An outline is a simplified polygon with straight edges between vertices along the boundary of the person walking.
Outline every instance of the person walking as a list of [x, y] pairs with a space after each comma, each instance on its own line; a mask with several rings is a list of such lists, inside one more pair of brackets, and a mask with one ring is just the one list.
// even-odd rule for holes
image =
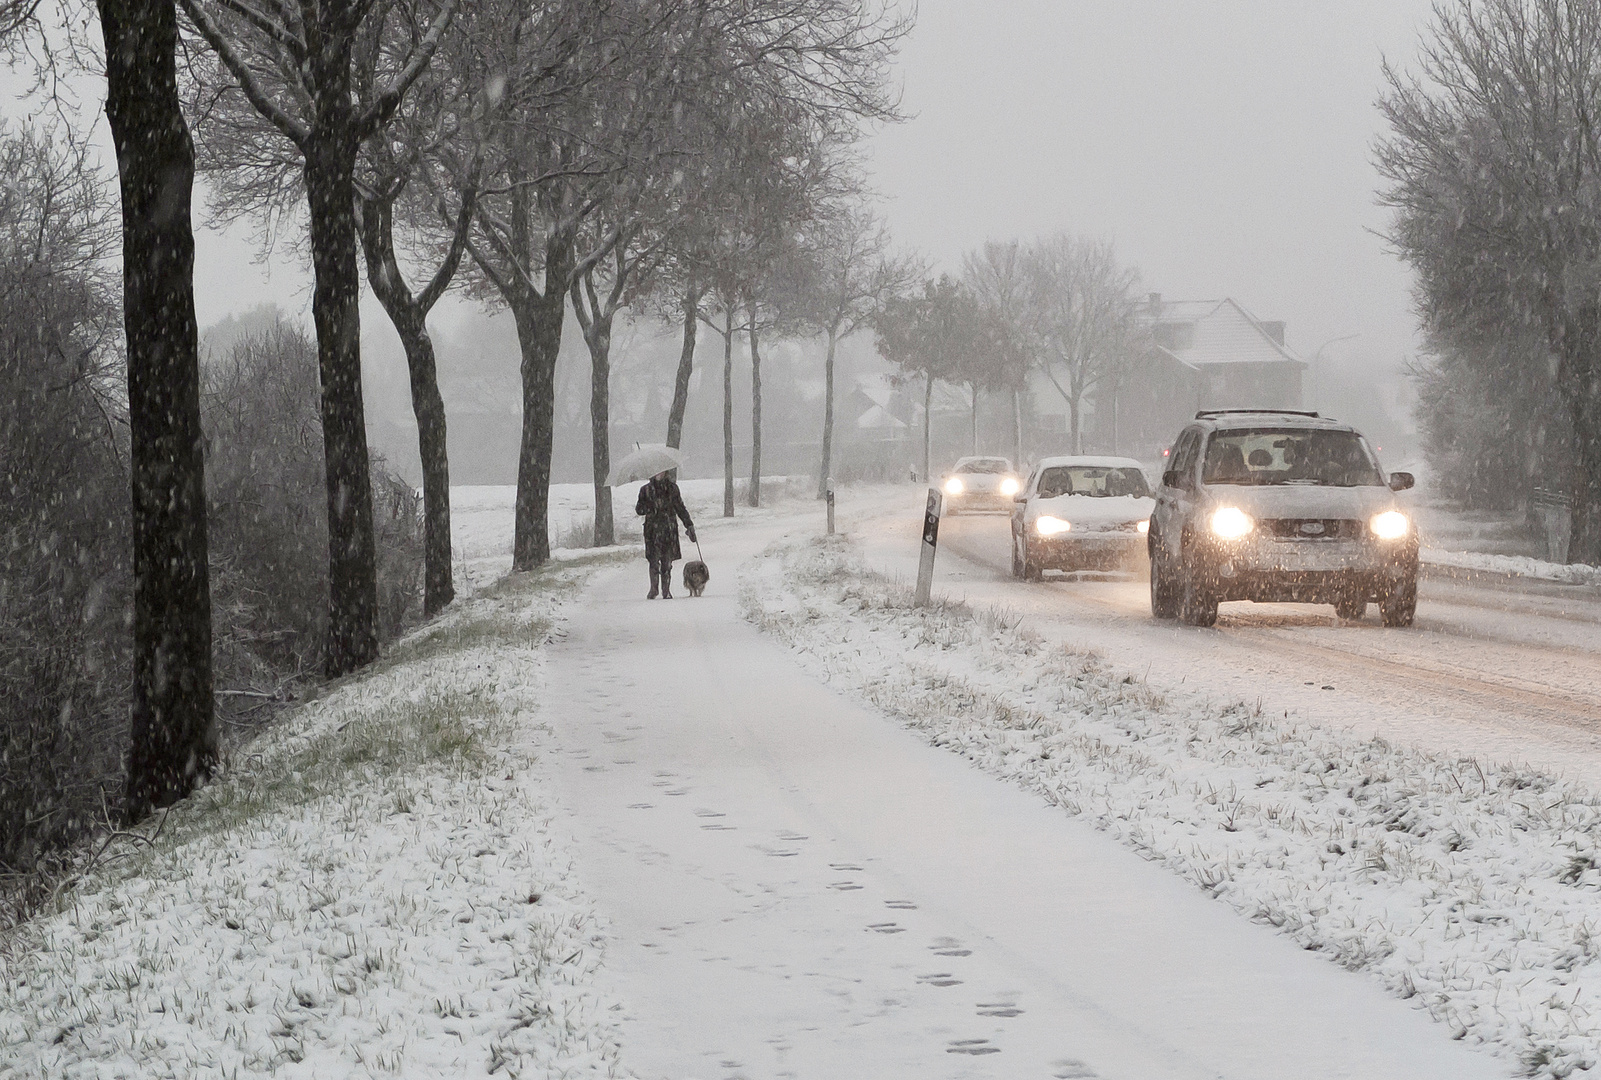
[[635, 513], [644, 517], [645, 554], [649, 564], [650, 588], [647, 599], [672, 598], [670, 588], [672, 562], [681, 558], [677, 523], [681, 518], [690, 542], [697, 542], [695, 529], [681, 496], [680, 490], [666, 470], [655, 475], [640, 489]]

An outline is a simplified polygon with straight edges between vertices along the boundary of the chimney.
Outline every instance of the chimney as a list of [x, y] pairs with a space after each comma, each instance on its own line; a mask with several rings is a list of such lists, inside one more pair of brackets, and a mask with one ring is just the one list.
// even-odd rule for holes
[[1261, 321], [1259, 325], [1264, 333], [1279, 346], [1284, 346], [1286, 321], [1278, 320], [1276, 321]]

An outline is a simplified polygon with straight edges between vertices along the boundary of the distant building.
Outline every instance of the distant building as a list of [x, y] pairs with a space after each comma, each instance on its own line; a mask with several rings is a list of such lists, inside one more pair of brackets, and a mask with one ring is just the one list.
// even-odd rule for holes
[[1303, 408], [1303, 375], [1309, 365], [1284, 344], [1285, 322], [1258, 319], [1233, 299], [1194, 301], [1164, 301], [1159, 293], [1151, 293], [1142, 313], [1150, 332], [1149, 352], [1114, 394], [1097, 394], [1094, 422], [1098, 443], [1116, 443], [1121, 451], [1156, 457], [1197, 410], [1213, 408]]

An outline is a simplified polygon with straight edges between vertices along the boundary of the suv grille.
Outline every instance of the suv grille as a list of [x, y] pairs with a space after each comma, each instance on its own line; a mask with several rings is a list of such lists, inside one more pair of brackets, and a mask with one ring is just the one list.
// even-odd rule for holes
[[1263, 527], [1277, 540], [1311, 541], [1330, 540], [1358, 540], [1362, 534], [1362, 522], [1350, 519], [1267, 519], [1262, 522]]

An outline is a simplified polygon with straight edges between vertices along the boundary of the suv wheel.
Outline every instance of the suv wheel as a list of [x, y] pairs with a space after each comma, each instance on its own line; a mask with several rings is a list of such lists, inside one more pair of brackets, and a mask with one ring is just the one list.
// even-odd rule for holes
[[1334, 605], [1338, 618], [1347, 621], [1360, 621], [1365, 615], [1368, 603], [1365, 597], [1358, 594], [1354, 594], [1335, 601]]
[[1387, 627], [1407, 627], [1413, 625], [1417, 599], [1416, 577], [1414, 572], [1395, 584], [1391, 589], [1380, 598], [1380, 607], [1383, 623]]
[[1025, 535], [1020, 541], [1021, 547], [1021, 555], [1022, 575], [1025, 580], [1032, 582], [1038, 582], [1043, 580], [1043, 569], [1037, 561], [1030, 559], [1027, 539]]
[[1197, 559], [1187, 555], [1183, 558], [1178, 619], [1185, 624], [1200, 627], [1210, 627], [1215, 624], [1218, 613], [1218, 598], [1211, 588], [1203, 567]]
[[1159, 552], [1155, 550], [1156, 546], [1153, 541], [1150, 562], [1150, 593], [1152, 616], [1158, 619], [1172, 619], [1178, 614], [1180, 595], [1175, 583], [1171, 581]]

